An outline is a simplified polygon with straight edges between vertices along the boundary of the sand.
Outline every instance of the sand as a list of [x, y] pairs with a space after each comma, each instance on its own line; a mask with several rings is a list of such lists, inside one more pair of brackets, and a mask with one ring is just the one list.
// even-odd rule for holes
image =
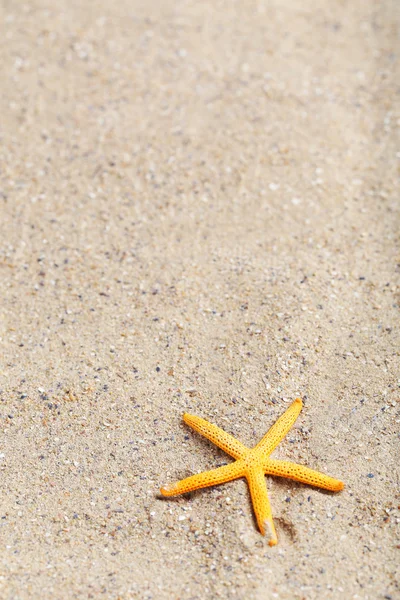
[[[254, 600], [399, 599], [399, 430], [400, 414], [399, 365], [398, 124], [399, 3], [393, 1], [244, 1], [34, 0], [23, 2], [1, 1], [0, 102], [0, 280], [1, 518], [0, 597], [6, 600], [84, 598], [187, 600], [210, 598]], [[185, 426], [181, 416], [186, 410], [217, 423], [251, 447], [298, 395], [305, 405], [297, 423], [274, 456], [299, 462], [346, 481], [345, 491], [334, 495], [286, 480], [267, 479], [280, 544], [272, 549], [256, 529], [246, 483], [242, 480], [175, 499], [160, 500], [158, 488], [190, 474], [229, 463], [229, 457]]]

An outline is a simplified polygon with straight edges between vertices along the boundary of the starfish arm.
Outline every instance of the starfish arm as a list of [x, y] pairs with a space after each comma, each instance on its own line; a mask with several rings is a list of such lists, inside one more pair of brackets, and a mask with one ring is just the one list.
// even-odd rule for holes
[[298, 397], [269, 430], [259, 443], [257, 444], [256, 448], [262, 450], [268, 457], [277, 446], [280, 442], [287, 434], [296, 420], [302, 408], [302, 401]]
[[182, 480], [167, 488], [161, 488], [161, 494], [164, 496], [171, 496], [178, 495], [196, 490], [202, 488], [224, 483], [244, 476], [244, 466], [238, 461], [227, 465], [225, 465], [216, 469], [196, 474]]
[[266, 474], [288, 478], [307, 484], [332, 491], [341, 491], [344, 487], [344, 483], [341, 481], [333, 478], [301, 465], [292, 462], [269, 459], [264, 472]]
[[252, 503], [258, 526], [263, 536], [264, 535], [269, 535], [269, 545], [272, 546], [277, 544], [277, 537], [275, 527], [273, 521], [271, 508], [265, 481], [265, 477], [262, 469], [250, 469], [246, 474], [246, 478], [248, 482]]
[[237, 459], [243, 458], [249, 450], [248, 448], [235, 438], [217, 426], [199, 417], [185, 413], [183, 416], [183, 420], [196, 431], [208, 439], [228, 454], [234, 458]]

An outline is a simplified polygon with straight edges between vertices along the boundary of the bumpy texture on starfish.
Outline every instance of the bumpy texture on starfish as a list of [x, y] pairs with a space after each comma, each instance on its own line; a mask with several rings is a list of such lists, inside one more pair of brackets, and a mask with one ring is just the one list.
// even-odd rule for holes
[[284, 477], [314, 486], [333, 491], [341, 491], [344, 486], [343, 482], [313, 470], [309, 468], [292, 462], [272, 459], [269, 456], [289, 431], [300, 413], [302, 406], [302, 400], [297, 398], [254, 448], [249, 449], [235, 438], [218, 427], [199, 417], [185, 413], [183, 417], [184, 421], [199, 433], [211, 441], [231, 456], [236, 459], [234, 463], [209, 471], [194, 475], [180, 481], [168, 488], [161, 488], [161, 493], [165, 496], [174, 496], [202, 488], [227, 482], [238, 478], [245, 477], [248, 483], [255, 515], [260, 530], [263, 535], [268, 534], [270, 547], [277, 543], [277, 536], [272, 517], [271, 509], [265, 482], [265, 475], [270, 475]]

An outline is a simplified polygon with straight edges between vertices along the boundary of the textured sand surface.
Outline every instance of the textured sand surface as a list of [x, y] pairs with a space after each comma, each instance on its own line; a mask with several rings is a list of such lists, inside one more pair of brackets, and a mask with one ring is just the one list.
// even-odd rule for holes
[[[165, 0], [32, 0], [28, 2], [0, 1], [0, 286], [0, 474], [0, 598], [7, 600], [82, 598], [190, 600], [239, 598], [245, 600], [400, 599], [399, 425], [400, 421], [398, 185], [399, 141], [398, 58], [399, 3], [392, 0], [177, 1]], [[279, 542], [272, 550], [256, 528], [244, 480], [174, 499], [160, 500], [158, 489], [192, 473], [226, 464], [231, 459], [182, 423], [185, 410], [215, 422], [249, 446], [255, 444], [297, 395], [306, 404], [297, 423], [273, 456], [299, 462], [346, 481], [342, 494], [327, 493], [285, 480], [267, 479]]]

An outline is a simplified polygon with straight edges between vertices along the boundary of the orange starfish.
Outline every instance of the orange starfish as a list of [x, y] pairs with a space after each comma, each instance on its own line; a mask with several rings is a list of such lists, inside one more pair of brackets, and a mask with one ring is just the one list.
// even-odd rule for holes
[[211, 441], [235, 459], [235, 462], [215, 469], [191, 476], [178, 482], [169, 488], [161, 488], [161, 493], [165, 496], [174, 496], [202, 488], [227, 482], [238, 478], [245, 477], [248, 483], [254, 510], [259, 529], [264, 536], [268, 532], [270, 546], [277, 544], [277, 536], [272, 517], [272, 513], [265, 483], [265, 475], [281, 476], [314, 486], [333, 491], [341, 491], [344, 487], [343, 482], [298, 464], [287, 461], [271, 459], [269, 456], [292, 427], [302, 408], [302, 401], [298, 397], [254, 448], [248, 448], [235, 438], [218, 427], [199, 417], [185, 413], [183, 417], [184, 421], [199, 433]]

